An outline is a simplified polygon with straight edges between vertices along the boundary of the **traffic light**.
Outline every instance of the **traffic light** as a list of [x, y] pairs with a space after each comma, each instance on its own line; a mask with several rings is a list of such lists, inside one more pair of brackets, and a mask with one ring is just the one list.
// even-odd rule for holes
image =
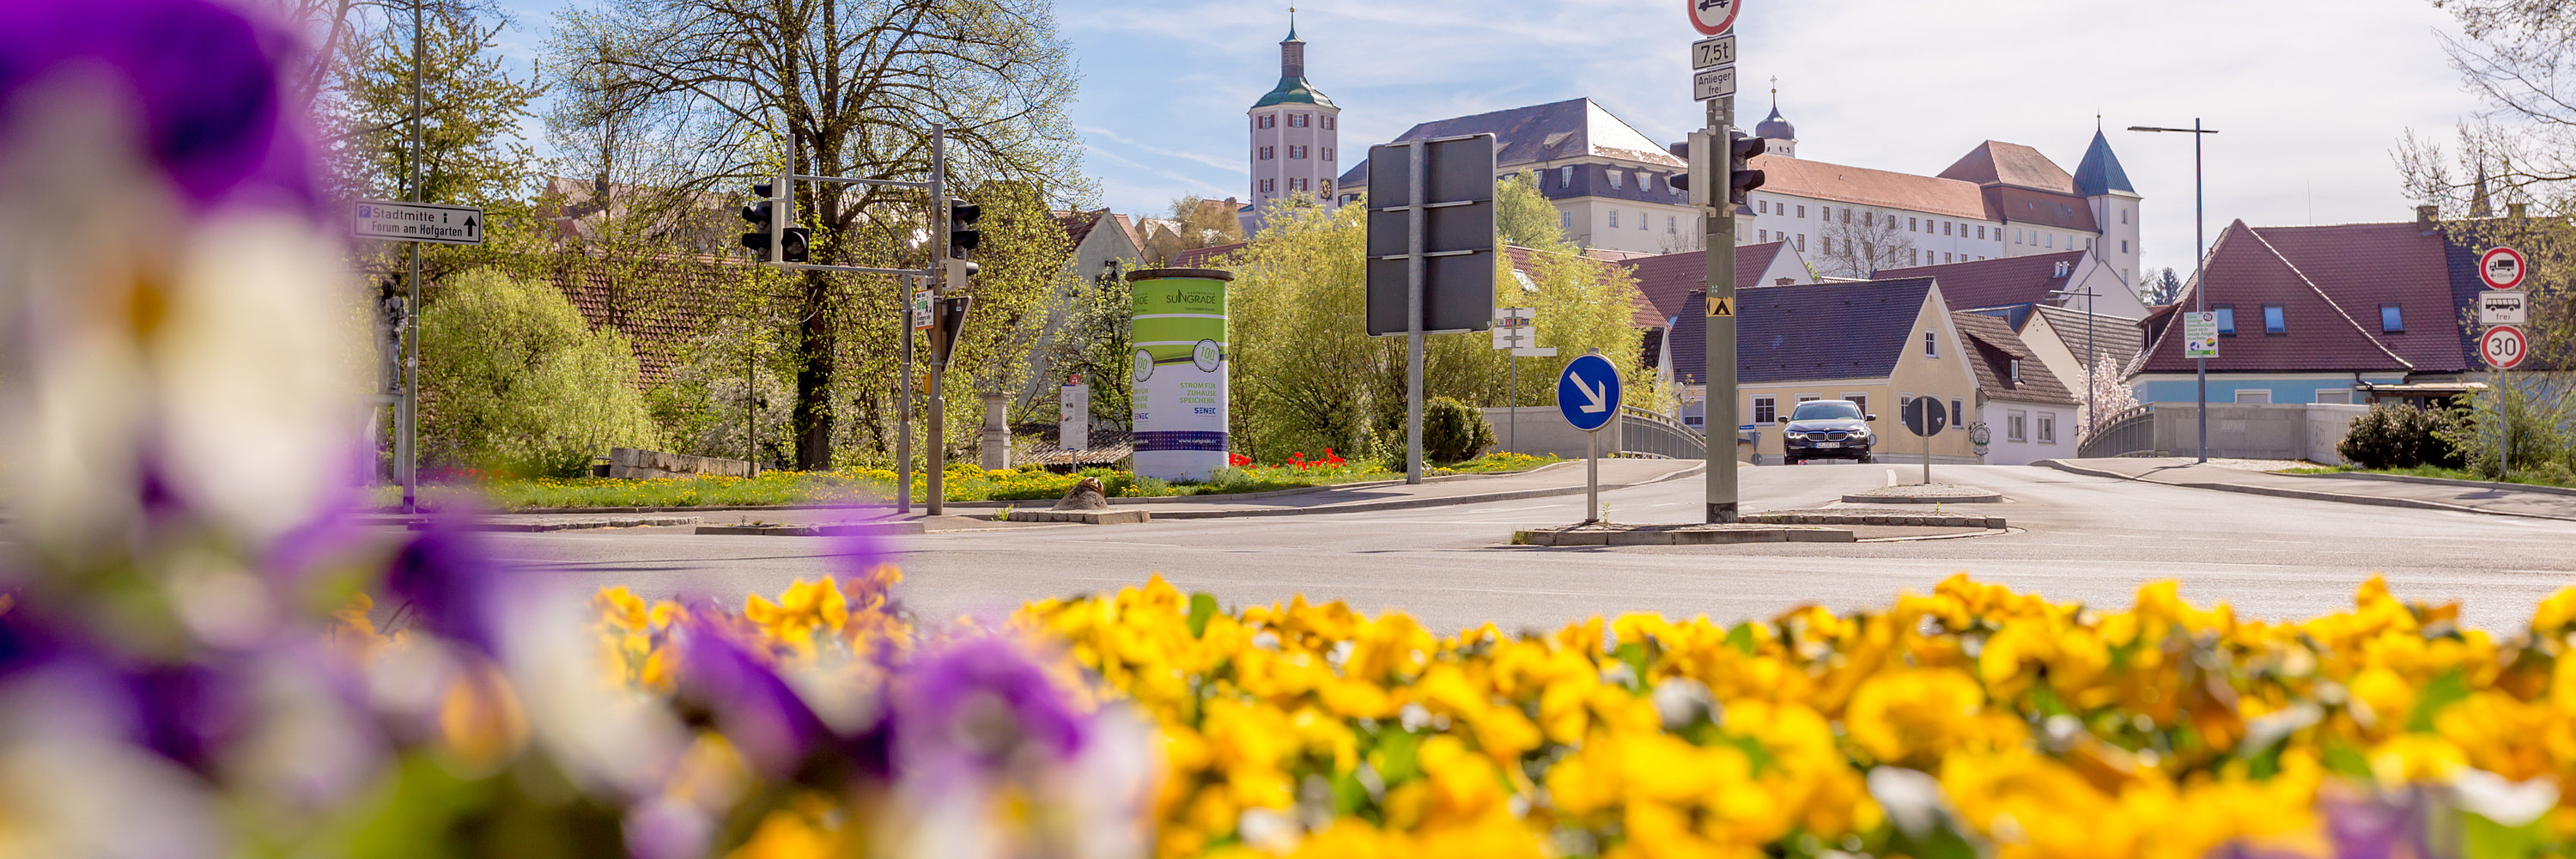
[[1748, 204], [1749, 193], [1762, 186], [1765, 181], [1764, 172], [1749, 168], [1749, 160], [1765, 152], [1766, 144], [1763, 138], [1744, 135], [1742, 132], [1729, 130], [1729, 172], [1728, 199], [1731, 205], [1739, 206]]
[[757, 258], [764, 262], [773, 261], [772, 235], [775, 215], [772, 196], [773, 185], [766, 183], [752, 185], [753, 201], [742, 208], [740, 214], [743, 220], [750, 224], [753, 231], [743, 234], [740, 238], [741, 245], [754, 251]]
[[801, 227], [787, 227], [776, 230], [776, 248], [772, 248], [772, 234], [777, 215], [775, 206], [779, 201], [772, 197], [774, 186], [766, 182], [752, 185], [754, 201], [742, 208], [740, 215], [755, 231], [741, 235], [740, 244], [754, 251], [759, 261], [771, 263], [783, 262], [802, 263], [809, 260], [809, 230]]
[[980, 206], [963, 200], [953, 199], [948, 201], [949, 207], [949, 233], [948, 250], [950, 258], [965, 259], [980, 243], [980, 232], [971, 226], [980, 216]]
[[963, 322], [971, 303], [971, 296], [955, 296], [937, 299], [935, 327], [933, 341], [933, 358], [939, 366], [947, 366], [962, 333]]

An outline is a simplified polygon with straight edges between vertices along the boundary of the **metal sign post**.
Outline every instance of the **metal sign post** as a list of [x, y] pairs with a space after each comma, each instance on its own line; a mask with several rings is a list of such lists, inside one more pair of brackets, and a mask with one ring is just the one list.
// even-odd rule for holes
[[1560, 412], [1573, 427], [1586, 433], [1588, 442], [1586, 525], [1600, 521], [1598, 498], [1598, 463], [1601, 456], [1597, 432], [1618, 416], [1623, 396], [1622, 386], [1615, 366], [1595, 350], [1569, 361], [1561, 375], [1556, 392]]
[[1936, 397], [1922, 396], [1907, 401], [1901, 408], [1901, 421], [1908, 430], [1923, 438], [1923, 484], [1930, 485], [1931, 479], [1932, 439], [1946, 428], [1947, 414]]
[[[2514, 324], [2500, 324], [2504, 318], [2521, 323], [2524, 313], [2523, 296], [2515, 291], [2526, 279], [2528, 267], [2526, 256], [2514, 248], [2498, 246], [2481, 254], [2479, 269], [2481, 280], [2488, 289], [2480, 303], [2481, 322], [2491, 324], [2480, 336], [2480, 353], [2484, 362], [2498, 373], [2499, 412], [2505, 401], [2503, 388], [2511, 383], [2503, 375], [2525, 360], [2528, 343], [2522, 330]], [[2502, 414], [2503, 424], [2500, 435], [2499, 458], [2500, 479], [2510, 479], [2510, 442], [2513, 430], [2512, 414]]]
[[1516, 453], [1516, 419], [1518, 404], [1517, 371], [1517, 359], [1524, 349], [1535, 347], [1534, 308], [1499, 308], [1494, 319], [1494, 348], [1507, 350], [1508, 386], [1510, 394], [1507, 403], [1507, 432], [1505, 449]]
[[1706, 302], [1712, 312], [1705, 318], [1703, 426], [1707, 461], [1704, 497], [1707, 523], [1733, 523], [1739, 520], [1739, 487], [1733, 437], [1723, 446], [1716, 441], [1716, 428], [1737, 426], [1736, 403], [1738, 396], [1737, 317], [1714, 311], [1736, 305], [1736, 232], [1730, 195], [1733, 185], [1730, 130], [1734, 120], [1737, 48], [1731, 28], [1741, 10], [1739, 0], [1689, 0], [1690, 23], [1701, 33], [1713, 37], [1693, 44], [1694, 96], [1707, 103], [1705, 130], [1691, 136], [1692, 197], [1703, 204]]
[[1368, 194], [1366, 333], [1371, 336], [1405, 335], [1408, 339], [1407, 384], [1407, 484], [1421, 482], [1424, 334], [1485, 330], [1492, 322], [1494, 229], [1494, 137], [1489, 133], [1393, 143], [1370, 148]]

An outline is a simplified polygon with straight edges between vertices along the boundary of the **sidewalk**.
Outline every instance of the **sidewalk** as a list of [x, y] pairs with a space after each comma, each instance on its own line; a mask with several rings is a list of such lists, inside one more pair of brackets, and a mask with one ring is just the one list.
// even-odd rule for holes
[[[1155, 520], [1167, 520], [1371, 512], [1482, 503], [1579, 494], [1586, 490], [1584, 463], [1574, 461], [1512, 474], [1451, 476], [1409, 486], [1399, 482], [1320, 487], [1231, 496], [1186, 496], [1170, 499], [1112, 499], [1119, 509], [1143, 509]], [[930, 519], [923, 504], [898, 517], [889, 503], [832, 508], [772, 508], [675, 511], [668, 516], [700, 519], [707, 527], [752, 524], [810, 526], [865, 521]], [[1703, 460], [1619, 459], [1600, 461], [1601, 490], [1606, 491], [1694, 476], [1706, 468]], [[1012, 508], [1042, 510], [1053, 507], [1053, 499], [1004, 502], [953, 502], [945, 505], [946, 515], [927, 523], [930, 531], [1030, 527], [1028, 523], [989, 523], [992, 516]], [[604, 511], [594, 514], [559, 512], [489, 514], [482, 519], [504, 530], [541, 530], [509, 526], [543, 522], [551, 531], [565, 527], [628, 527], [641, 524], [636, 514]]]
[[2358, 475], [2287, 475], [2200, 464], [2187, 457], [2109, 458], [2040, 461], [2035, 464], [2073, 473], [2178, 486], [2274, 496], [2372, 505], [2449, 510], [2534, 518], [2576, 521], [2576, 493], [2502, 484], [2381, 479]]

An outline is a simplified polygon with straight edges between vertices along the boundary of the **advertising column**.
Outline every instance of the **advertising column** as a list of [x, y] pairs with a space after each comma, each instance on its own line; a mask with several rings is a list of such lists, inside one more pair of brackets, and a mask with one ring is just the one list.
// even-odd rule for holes
[[1133, 292], [1132, 355], [1134, 458], [1136, 474], [1167, 480], [1205, 481], [1215, 469], [1225, 466], [1228, 452], [1227, 283], [1233, 278], [1229, 272], [1203, 269], [1144, 269], [1127, 274]]

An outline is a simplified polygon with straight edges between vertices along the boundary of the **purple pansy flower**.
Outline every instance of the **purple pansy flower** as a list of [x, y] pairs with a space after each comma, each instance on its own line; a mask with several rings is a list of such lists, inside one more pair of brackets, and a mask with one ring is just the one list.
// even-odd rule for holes
[[430, 517], [427, 526], [402, 547], [389, 567], [386, 583], [387, 591], [418, 613], [429, 632], [497, 656], [500, 648], [500, 630], [497, 615], [503, 608], [503, 591], [508, 571], [482, 544], [481, 536], [470, 528], [469, 514], [443, 513]]
[[796, 691], [767, 664], [702, 612], [692, 612], [683, 625], [678, 695], [711, 713], [718, 726], [753, 765], [774, 776], [791, 774], [807, 751], [830, 736], [829, 728]]
[[130, 103], [142, 125], [143, 148], [192, 208], [201, 212], [233, 204], [272, 206], [316, 214], [320, 198], [312, 178], [309, 153], [285, 106], [276, 63], [292, 42], [282, 33], [212, 0], [13, 0], [0, 4], [0, 119], [15, 116], [31, 88], [75, 69], [92, 73]]
[[1060, 761], [1079, 753], [1086, 739], [1086, 720], [1044, 669], [1020, 647], [1004, 638], [984, 636], [947, 644], [917, 657], [896, 680], [892, 741], [908, 770], [930, 776], [962, 766], [984, 771], [999, 768], [1028, 752], [1040, 752]]

